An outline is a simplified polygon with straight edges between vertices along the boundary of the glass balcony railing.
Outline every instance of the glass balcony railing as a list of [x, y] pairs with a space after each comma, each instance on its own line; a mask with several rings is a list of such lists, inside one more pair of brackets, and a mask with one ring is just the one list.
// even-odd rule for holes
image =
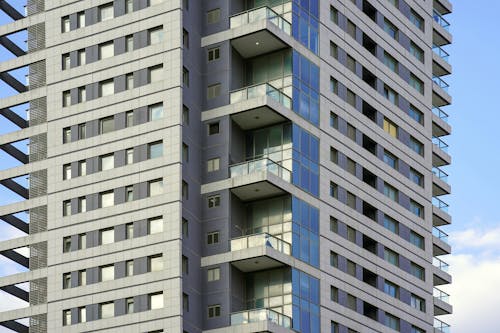
[[261, 7], [259, 8], [250, 10], [234, 15], [230, 17], [230, 27], [231, 29], [248, 24], [262, 20], [267, 20], [275, 25], [287, 34], [290, 35], [291, 33], [291, 24], [286, 20], [270, 8], [268, 7]]
[[441, 210], [447, 213], [448, 211], [449, 205], [440, 199], [436, 197], [433, 197], [432, 200], [432, 204]]
[[446, 122], [448, 122], [448, 118], [449, 118], [448, 114], [441, 109], [441, 108], [433, 106], [432, 111], [433, 113], [441, 119]]
[[434, 318], [434, 333], [451, 333], [450, 327], [451, 326], [438, 319]]
[[238, 325], [251, 323], [256, 322], [268, 321], [272, 322], [277, 325], [281, 326], [285, 328], [291, 328], [292, 321], [290, 317], [284, 315], [270, 309], [257, 309], [253, 310], [249, 310], [233, 313], [231, 315], [231, 325]]
[[259, 298], [254, 299], [246, 300], [246, 309], [262, 309], [273, 308], [277, 306], [280, 306], [292, 303], [292, 295], [290, 292], [289, 294], [285, 294]]
[[448, 180], [448, 174], [442, 170], [438, 167], [433, 167], [432, 171], [434, 175], [435, 175], [441, 180], [445, 182], [449, 181]]
[[264, 96], [269, 96], [287, 108], [291, 109], [292, 105], [292, 101], [290, 97], [271, 85], [267, 83], [260, 84], [246, 87], [230, 92], [230, 102], [231, 104], [254, 98]]
[[285, 254], [290, 255], [291, 253], [291, 246], [289, 243], [282, 240], [276, 237], [266, 233], [259, 234], [251, 235], [232, 239], [230, 245], [231, 243], [231, 250], [234, 251], [250, 248], [256, 247], [263, 246], [269, 247], [274, 249]]
[[230, 177], [234, 177], [246, 175], [257, 172], [266, 171], [275, 175], [288, 182], [291, 182], [291, 171], [283, 167], [277, 163], [267, 158], [262, 158], [260, 159], [253, 160], [230, 166]]
[[447, 31], [449, 31], [450, 23], [445, 19], [444, 19], [442, 15], [435, 10], [434, 9], [433, 16], [434, 20], [442, 27]]
[[434, 287], [433, 292], [433, 296], [438, 299], [444, 302], [449, 304], [449, 294], [448, 294], [443, 291], [439, 289]]
[[445, 152], [448, 152], [448, 144], [438, 137], [433, 137], [432, 139], [432, 143]]
[[440, 259], [436, 257], [433, 257], [433, 265], [441, 270], [445, 272], [448, 272], [449, 270], [449, 264]]
[[433, 45], [433, 48], [432, 48], [434, 52], [435, 53], [441, 58], [445, 61], [448, 62], [449, 62], [449, 53], [446, 52], [442, 47], [435, 45]]
[[448, 92], [449, 88], [449, 84], [447, 83], [439, 77], [438, 76], [434, 76], [433, 78], [433, 82], [446, 92]]
[[448, 243], [448, 234], [447, 234], [440, 229], [436, 227], [433, 227], [432, 234], [439, 239], [446, 243]]

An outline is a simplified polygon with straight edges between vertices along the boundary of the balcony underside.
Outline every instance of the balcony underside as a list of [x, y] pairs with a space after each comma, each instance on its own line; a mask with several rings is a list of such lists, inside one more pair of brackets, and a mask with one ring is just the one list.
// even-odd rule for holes
[[451, 156], [444, 151], [440, 148], [433, 144], [432, 147], [432, 160], [433, 166], [439, 167], [441, 166], [450, 165], [451, 163]]
[[437, 267], [433, 267], [433, 285], [436, 286], [447, 284], [449, 284], [452, 282], [452, 278], [450, 274], [444, 271]]
[[251, 201], [259, 199], [263, 199], [277, 196], [282, 195], [286, 193], [283, 189], [267, 181], [262, 181], [244, 185], [237, 187], [231, 189], [231, 192], [237, 196], [241, 201]]
[[434, 114], [432, 116], [432, 130], [433, 136], [438, 137], [445, 136], [451, 134], [451, 126], [446, 122], [445, 121]]
[[449, 254], [451, 253], [451, 246], [442, 240], [434, 236], [433, 237], [433, 256], [437, 256]]
[[433, 226], [439, 226], [451, 224], [451, 216], [447, 213], [445, 212], [441, 209], [437, 207], [433, 206], [432, 208], [433, 218]]
[[287, 119], [281, 115], [270, 108], [270, 107], [266, 105], [254, 109], [248, 110], [232, 115], [231, 118], [242, 130], [253, 130], [253, 129], [266, 127], [286, 121]]
[[297, 331], [275, 324], [271, 321], [267, 320], [262, 321], [231, 326], [231, 328], [225, 327], [217, 329], [208, 330], [204, 330], [203, 333], [222, 333], [233, 332], [244, 333], [263, 332], [286, 333], [292, 333]]
[[449, 194], [451, 193], [451, 186], [447, 183], [437, 177], [438, 176], [433, 175], [433, 196], [439, 196]]
[[278, 38], [272, 33], [269, 30], [265, 29], [255, 32], [251, 33], [235, 39], [231, 39], [231, 44], [236, 51], [244, 58], [251, 58], [260, 55], [265, 54], [279, 50], [284, 48], [288, 46], [288, 45]]
[[435, 297], [434, 298], [434, 316], [451, 314], [453, 312], [452, 310], [452, 306], [449, 304]]
[[451, 96], [440, 87], [437, 84], [433, 83], [433, 84], [432, 105], [440, 107], [449, 105], [453, 102]]

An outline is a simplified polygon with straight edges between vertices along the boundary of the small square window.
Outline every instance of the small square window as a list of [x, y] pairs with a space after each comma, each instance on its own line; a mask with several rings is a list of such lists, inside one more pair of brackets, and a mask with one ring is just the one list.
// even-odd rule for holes
[[158, 104], [150, 105], [148, 108], [149, 120], [152, 121], [163, 118], [164, 113], [163, 108], [163, 103], [156, 103]]
[[100, 231], [100, 245], [102, 245], [114, 243], [114, 228], [107, 228], [109, 229], [104, 229]]
[[221, 309], [220, 305], [210, 305], [212, 306], [208, 306], [208, 318], [212, 318], [219, 317], [221, 314]]
[[105, 134], [114, 131], [114, 117], [112, 116], [108, 117], [99, 119], [99, 133], [101, 134]]
[[219, 243], [219, 232], [217, 231], [213, 232], [211, 232], [207, 234], [207, 244], [210, 245]]
[[164, 38], [164, 31], [162, 26], [159, 26], [148, 30], [149, 37], [149, 41], [150, 45], [152, 45], [157, 44], [162, 42]]
[[207, 197], [208, 204], [208, 208], [212, 208], [220, 206], [220, 195], [215, 195]]
[[220, 168], [220, 158], [216, 158], [212, 159], [209, 159], [207, 162], [207, 171], [210, 172], [218, 171]]
[[101, 192], [99, 196], [100, 200], [100, 206], [101, 208], [110, 207], [114, 205], [114, 192], [112, 191], [109, 191], [105, 192]]
[[111, 80], [107, 80], [99, 82], [99, 96], [102, 97], [109, 96], [114, 94], [114, 83], [113, 79], [109, 79]]
[[99, 304], [99, 318], [101, 319], [110, 318], [114, 316], [114, 303], [112, 302], [106, 302], [108, 303], [103, 303]]
[[208, 61], [212, 61], [216, 60], [220, 58], [220, 48], [218, 47], [214, 48], [212, 48], [208, 50]]
[[163, 180], [161, 179], [156, 179], [158, 180], [153, 180], [148, 182], [148, 190], [149, 196], [153, 196], [163, 194]]
[[151, 159], [161, 157], [163, 156], [163, 142], [161, 141], [157, 141], [159, 142], [156, 142], [148, 144], [148, 158]]
[[110, 42], [103, 43], [99, 45], [99, 60], [109, 58], [114, 56], [114, 45], [112, 41]]
[[112, 19], [114, 15], [113, 12], [113, 4], [111, 3], [107, 4], [106, 4], [99, 7], [99, 19], [100, 21], [104, 21]]
[[208, 269], [207, 272], [207, 281], [209, 282], [216, 281], [220, 280], [220, 268], [218, 267], [216, 268]]
[[219, 22], [221, 14], [221, 12], [220, 8], [216, 8], [207, 12], [207, 23], [209, 24], [213, 24]]
[[149, 271], [152, 272], [159, 271], [163, 270], [163, 260], [162, 255], [156, 255], [154, 256], [150, 256], [148, 259]]
[[207, 99], [212, 99], [217, 97], [220, 96], [221, 90], [221, 85], [222, 84], [218, 83], [216, 84], [215, 84], [208, 86], [207, 91]]
[[156, 294], [152, 294], [149, 296], [150, 310], [163, 308], [164, 304], [163, 297], [163, 293], [158, 293]]
[[149, 82], [152, 83], [160, 81], [163, 79], [163, 66], [161, 65], [157, 66], [151, 67], [149, 69]]
[[101, 282], [114, 280], [115, 276], [115, 269], [114, 265], [109, 265], [105, 266], [101, 266], [99, 270], [100, 278], [100, 280]]
[[101, 171], [109, 170], [114, 168], [114, 155], [112, 154], [106, 154], [108, 155], [103, 155], [99, 157], [100, 161]]
[[163, 224], [164, 222], [162, 217], [156, 217], [158, 218], [149, 219], [148, 223], [150, 224], [148, 226], [149, 230], [149, 234], [154, 234], [163, 232]]

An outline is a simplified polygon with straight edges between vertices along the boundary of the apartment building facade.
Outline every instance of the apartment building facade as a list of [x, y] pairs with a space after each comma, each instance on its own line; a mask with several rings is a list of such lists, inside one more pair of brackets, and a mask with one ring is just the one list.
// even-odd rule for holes
[[0, 313], [0, 326], [16, 332], [342, 332], [450, 332], [450, 327], [439, 317], [453, 312], [447, 294], [438, 287], [452, 282], [445, 262], [438, 257], [451, 253], [443, 228], [452, 221], [442, 196], [450, 193], [445, 167], [452, 162], [443, 138], [452, 132], [445, 109], [452, 102], [443, 76], [452, 74], [445, 47], [453, 41], [445, 15], [453, 11], [449, 0], [127, 0], [57, 1], [28, 0], [24, 9], [4, 1], [0, 5], [6, 21], [1, 27], [0, 43], [5, 50], [0, 77], [5, 87], [0, 114], [5, 126], [0, 137], [0, 158], [5, 161], [0, 179], [4, 193], [0, 216], [5, 229], [17, 234], [0, 242], [0, 255], [16, 268], [0, 277], [0, 290], [24, 304]]

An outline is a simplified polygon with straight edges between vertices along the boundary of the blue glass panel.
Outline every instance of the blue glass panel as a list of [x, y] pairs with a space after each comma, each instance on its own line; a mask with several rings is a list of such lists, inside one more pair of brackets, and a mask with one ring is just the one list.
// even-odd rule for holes
[[311, 15], [317, 18], [319, 18], [319, 5], [318, 7], [319, 0], [310, 0], [310, 11]]
[[[310, 280], [310, 299], [313, 304], [319, 304], [319, 292], [320, 294], [319, 285], [319, 280], [311, 277]], [[319, 313], [319, 309], [318, 308], [318, 312], [312, 312], [315, 313]], [[311, 304], [311, 309], [313, 308]]]
[[307, 94], [301, 93], [300, 96], [300, 107], [299, 114], [306, 119], [310, 118], [309, 117], [309, 98]]
[[301, 0], [300, 3], [301, 6], [304, 10], [309, 11], [309, 0]]
[[301, 57], [300, 66], [300, 76], [301, 80], [305, 83], [309, 83], [310, 81], [310, 63], [307, 58], [303, 57]]
[[304, 273], [305, 272], [300, 272], [300, 296], [301, 300], [308, 300], [309, 298], [309, 278], [308, 274]]
[[310, 228], [313, 233], [318, 234], [319, 232], [319, 210], [313, 207], [311, 207], [310, 210]]
[[[294, 11], [292, 15], [292, 36], [296, 39], [298, 39], [299, 33], [299, 24], [297, 24], [299, 21], [299, 19], [295, 11]], [[296, 8], [296, 6], [293, 7]]]
[[301, 311], [301, 332], [304, 333], [309, 333], [310, 331], [310, 316], [309, 312], [303, 311]]
[[309, 206], [306, 202], [302, 201], [300, 203], [300, 213], [301, 211], [300, 220], [300, 224], [304, 227], [309, 228]]
[[[301, 252], [300, 255], [300, 259], [306, 262], [309, 262], [309, 243], [307, 235], [305, 235], [301, 233], [300, 240], [300, 248]], [[308, 233], [307, 230], [306, 233]]]
[[[292, 317], [293, 315], [292, 321], [292, 325], [294, 329], [300, 331], [300, 323], [301, 325], [300, 317], [300, 307], [297, 305], [293, 305], [292, 310]], [[295, 301], [294, 304], [296, 304]]]
[[298, 185], [300, 185], [300, 165], [298, 161], [297, 160], [293, 160], [292, 165], [293, 165], [292, 180], [293, 184]]
[[316, 235], [310, 234], [310, 258], [309, 263], [313, 266], [318, 267], [319, 265], [319, 237]]
[[[292, 291], [293, 295], [300, 295], [300, 271], [296, 270], [297, 269], [292, 269]], [[293, 301], [294, 304], [296, 304], [296, 301]]]
[[[311, 87], [317, 91], [319, 91], [319, 67], [313, 64], [312, 63], [310, 69]], [[311, 92], [311, 94], [315, 94], [314, 97], [314, 98], [318, 98], [318, 97], [317, 93], [313, 92]]]
[[300, 140], [300, 150], [303, 155], [308, 156], [310, 155], [309, 139], [309, 135], [306, 131], [302, 130], [301, 133]]
[[319, 143], [318, 139], [312, 136], [310, 138], [311, 153], [310, 151], [310, 160], [314, 162], [318, 162], [319, 160]]
[[319, 316], [317, 315], [312, 315], [311, 313], [311, 333], [319, 333], [320, 331], [320, 323]]
[[306, 18], [302, 17], [300, 17], [299, 22], [299, 41], [303, 44], [307, 46], [308, 42], [309, 34], [309, 27]]
[[316, 196], [319, 195], [319, 176], [316, 174], [312, 174], [311, 181], [310, 187], [311, 185], [310, 191], [312, 194]]
[[[293, 232], [292, 235], [292, 255], [296, 257], [300, 258], [300, 240], [299, 235], [297, 232]], [[296, 224], [294, 222], [293, 226], [295, 229]]]

